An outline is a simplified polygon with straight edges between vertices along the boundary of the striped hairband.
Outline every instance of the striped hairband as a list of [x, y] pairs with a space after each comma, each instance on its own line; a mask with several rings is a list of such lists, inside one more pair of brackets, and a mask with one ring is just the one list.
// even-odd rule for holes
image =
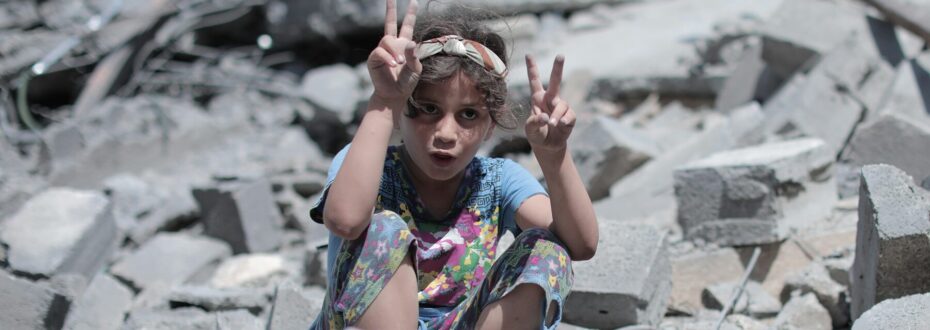
[[472, 40], [465, 39], [456, 35], [449, 35], [431, 39], [424, 41], [417, 45], [416, 54], [417, 58], [422, 59], [440, 53], [465, 57], [470, 59], [475, 62], [484, 66], [484, 68], [501, 78], [505, 77], [507, 73], [506, 65], [503, 62], [495, 53], [482, 44]]

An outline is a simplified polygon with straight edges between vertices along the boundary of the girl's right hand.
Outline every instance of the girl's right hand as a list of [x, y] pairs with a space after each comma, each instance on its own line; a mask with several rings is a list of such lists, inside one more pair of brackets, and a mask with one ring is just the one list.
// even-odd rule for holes
[[377, 48], [372, 51], [367, 61], [367, 65], [374, 89], [373, 97], [387, 102], [404, 104], [411, 95], [419, 79], [422, 69], [422, 65], [415, 55], [416, 43], [412, 41], [412, 37], [416, 19], [417, 5], [416, 0], [411, 0], [398, 35], [397, 28], [396, 0], [387, 0], [385, 26], [385, 33]]

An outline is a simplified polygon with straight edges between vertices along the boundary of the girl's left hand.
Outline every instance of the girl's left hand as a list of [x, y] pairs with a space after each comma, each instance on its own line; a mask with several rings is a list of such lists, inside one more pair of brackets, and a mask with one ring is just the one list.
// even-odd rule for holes
[[534, 150], [553, 151], [565, 151], [567, 144], [567, 140], [570, 135], [575, 124], [576, 116], [572, 108], [558, 96], [560, 83], [562, 76], [564, 61], [564, 56], [560, 55], [556, 57], [550, 77], [548, 89], [544, 89], [539, 77], [535, 60], [528, 54], [526, 60], [527, 70], [531, 91], [532, 112], [526, 122], [525, 131], [528, 140]]

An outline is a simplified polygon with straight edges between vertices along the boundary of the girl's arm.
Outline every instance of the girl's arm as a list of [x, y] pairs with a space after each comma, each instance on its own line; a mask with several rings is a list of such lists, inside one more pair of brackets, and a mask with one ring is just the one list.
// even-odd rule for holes
[[328, 190], [326, 205], [323, 211], [324, 225], [337, 236], [346, 239], [356, 239], [368, 226], [378, 194], [388, 142], [394, 127], [395, 120], [404, 110], [407, 100], [415, 87], [423, 67], [415, 55], [416, 44], [411, 41], [416, 18], [417, 4], [415, 0], [411, 0], [401, 28], [398, 35], [395, 0], [388, 0], [385, 24], [385, 34], [378, 46], [369, 56], [367, 64], [375, 91], [369, 101], [368, 107], [340, 169]]
[[562, 240], [573, 260], [586, 260], [592, 258], [596, 252], [598, 240], [598, 226], [592, 203], [575, 166], [567, 145], [567, 141], [575, 122], [575, 114], [566, 102], [557, 97], [565, 58], [557, 56], [552, 71], [548, 90], [543, 89], [533, 58], [527, 55], [527, 67], [532, 93], [533, 111], [526, 123], [526, 134], [546, 179], [551, 199], [542, 195], [538, 195], [528, 198], [517, 211], [517, 221], [521, 228], [534, 227], [547, 228]]

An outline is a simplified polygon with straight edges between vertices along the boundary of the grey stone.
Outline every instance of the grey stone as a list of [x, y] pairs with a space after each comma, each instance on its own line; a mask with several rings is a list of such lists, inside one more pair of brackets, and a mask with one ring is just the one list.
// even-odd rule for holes
[[257, 180], [250, 182], [236, 182], [228, 184], [222, 184], [215, 188], [195, 189], [193, 194], [199, 205], [205, 227], [205, 234], [225, 241], [230, 244], [234, 253], [265, 252], [278, 248], [282, 242], [283, 231], [281, 227], [283, 220], [274, 202], [271, 186], [266, 180]]
[[147, 213], [160, 206], [161, 198], [159, 190], [154, 188], [148, 183], [137, 176], [129, 174], [120, 174], [109, 177], [103, 181], [104, 190], [113, 203], [114, 213], [121, 214], [132, 217], [134, 219]]
[[751, 44], [725, 81], [715, 100], [715, 108], [720, 111], [728, 111], [732, 110], [756, 100], [762, 100], [768, 98], [783, 82], [770, 70], [768, 65], [762, 59], [762, 44]]
[[916, 270], [930, 268], [930, 198], [914, 187], [913, 179], [901, 170], [889, 165], [868, 165], [863, 167], [860, 187], [859, 218], [856, 243], [855, 259], [851, 273], [851, 318], [855, 320], [872, 306], [884, 300], [930, 291], [930, 273]]
[[61, 329], [72, 301], [44, 285], [16, 278], [0, 270], [0, 296], [4, 297], [0, 302], [0, 328], [7, 329]]
[[897, 67], [896, 76], [886, 95], [886, 100], [881, 107], [881, 112], [892, 112], [920, 121], [926, 121], [930, 115], [930, 96], [927, 91], [930, 90], [930, 52], [926, 52], [917, 57], [903, 62]]
[[[732, 313], [745, 314], [757, 318], [774, 317], [781, 309], [781, 303], [773, 297], [756, 281], [748, 281], [740, 297], [732, 308]], [[702, 298], [706, 307], [713, 309], [721, 310], [729, 303], [730, 303], [738, 285], [738, 282], [726, 282], [712, 285], [704, 289], [702, 293]]]
[[168, 301], [172, 308], [192, 306], [200, 307], [208, 311], [217, 311], [239, 309], [248, 309], [256, 314], [262, 310], [268, 303], [268, 296], [262, 289], [240, 288], [229, 288], [219, 289], [202, 286], [181, 285], [172, 289], [168, 296]]
[[297, 273], [298, 269], [289, 269], [287, 262], [283, 256], [278, 254], [243, 254], [224, 260], [212, 275], [212, 278], [207, 282], [210, 286], [215, 288], [258, 287], [263, 287], [277, 282], [291, 274]]
[[222, 241], [207, 237], [199, 237], [176, 233], [161, 233], [148, 241], [135, 252], [113, 265], [110, 270], [112, 274], [128, 282], [137, 290], [148, 288], [159, 283], [175, 284], [182, 283], [194, 275], [201, 269], [230, 255], [231, 251], [229, 245]]
[[317, 288], [309, 290], [305, 290], [295, 283], [286, 281], [278, 285], [276, 289], [268, 330], [303, 329], [308, 329], [322, 309], [325, 294], [324, 290]]
[[671, 267], [667, 251], [666, 235], [656, 228], [646, 225], [625, 224], [612, 221], [601, 221], [599, 248], [597, 255], [591, 260], [573, 263], [575, 277], [572, 291], [565, 301], [563, 318], [566, 322], [585, 327], [600, 328], [614, 328], [628, 325], [643, 324], [657, 325], [665, 313], [671, 294]]
[[129, 311], [133, 297], [133, 292], [106, 273], [99, 273], [91, 282], [81, 297], [76, 300], [64, 323], [64, 329], [79, 330], [77, 329], [97, 330], [120, 329], [123, 323], [125, 315]]
[[833, 280], [829, 272], [823, 264], [819, 262], [813, 262], [803, 270], [790, 276], [786, 279], [782, 294], [783, 300], [788, 300], [794, 291], [799, 291], [803, 294], [812, 293], [816, 296], [821, 305], [827, 310], [830, 315], [833, 327], [844, 327], [849, 325], [849, 305], [846, 287]]
[[100, 192], [75, 190], [68, 188], [52, 188], [33, 197], [14, 215], [2, 224], [0, 238], [9, 248], [9, 264], [14, 270], [37, 275], [48, 276], [59, 273], [77, 273], [89, 278], [102, 267], [116, 247], [118, 234], [109, 200]]
[[793, 297], [788, 301], [773, 323], [772, 329], [783, 330], [828, 330], [833, 329], [828, 311], [820, 305], [816, 297], [812, 293]]
[[198, 308], [191, 307], [168, 310], [144, 310], [132, 311], [123, 326], [124, 330], [137, 329], [168, 330], [177, 329], [200, 330], [215, 330], [217, 326], [217, 317]]
[[266, 329], [264, 322], [259, 318], [253, 315], [249, 311], [242, 309], [235, 310], [218, 312], [216, 315], [217, 327], [218, 330], [262, 330]]
[[[9, 144], [5, 139], [0, 142], [0, 223], [6, 220], [10, 215], [14, 213], [31, 197], [46, 188], [47, 183], [39, 177], [30, 173], [31, 167], [27, 159], [21, 156], [17, 148]], [[4, 111], [1, 105], [0, 111]]]
[[804, 226], [828, 216], [836, 199], [836, 188], [829, 171], [833, 157], [820, 139], [798, 139], [721, 152], [680, 167], [675, 173], [675, 192], [678, 203], [678, 221], [686, 238], [690, 240], [698, 239], [723, 245], [738, 245], [772, 243], [786, 237], [790, 229]]
[[336, 64], [322, 67], [308, 71], [304, 76], [301, 85], [301, 89], [306, 97], [319, 107], [337, 114], [342, 122], [349, 123], [354, 117], [357, 104], [364, 97], [361, 93], [361, 82], [352, 67], [344, 64]]
[[608, 196], [610, 185], [618, 180], [658, 154], [659, 150], [654, 142], [636, 132], [622, 126], [613, 119], [602, 116], [598, 116], [594, 121], [580, 130], [570, 138], [569, 144], [580, 175], [592, 200], [596, 200]]
[[612, 186], [609, 197], [595, 203], [595, 210], [598, 215], [609, 219], [627, 220], [645, 217], [658, 212], [668, 210], [669, 206], [675, 204], [673, 172], [680, 165], [706, 156], [715, 152], [732, 148], [741, 144], [744, 136], [759, 128], [764, 116], [756, 102], [733, 111], [725, 117], [709, 116], [705, 118], [701, 131], [688, 141], [672, 149], [667, 150]]
[[852, 330], [904, 329], [924, 329], [930, 326], [930, 293], [923, 293], [906, 296], [899, 298], [886, 300], [872, 307], [860, 316], [858, 320], [852, 325]]
[[850, 286], [850, 270], [853, 264], [854, 258], [854, 254], [849, 254], [849, 255], [837, 258], [828, 258], [823, 260], [822, 263], [827, 270], [831, 278], [837, 283], [845, 287]]
[[161, 177], [145, 178], [152, 190], [146, 200], [157, 197], [158, 207], [153, 208], [141, 214], [129, 230], [127, 234], [130, 239], [140, 246], [160, 231], [174, 231], [197, 219], [200, 214], [195, 200], [192, 195], [190, 186], [185, 183], [181, 183]]
[[876, 117], [857, 129], [844, 153], [843, 158], [853, 165], [862, 165], [883, 163], [897, 167], [916, 179], [918, 183], [930, 176], [930, 152], [927, 152], [927, 147], [930, 143], [930, 116], [923, 121], [916, 120], [893, 112], [888, 112]]
[[328, 249], [326, 245], [307, 244], [304, 263], [305, 281], [304, 285], [316, 285], [326, 287], [328, 279], [327, 278], [328, 270], [327, 259]]

